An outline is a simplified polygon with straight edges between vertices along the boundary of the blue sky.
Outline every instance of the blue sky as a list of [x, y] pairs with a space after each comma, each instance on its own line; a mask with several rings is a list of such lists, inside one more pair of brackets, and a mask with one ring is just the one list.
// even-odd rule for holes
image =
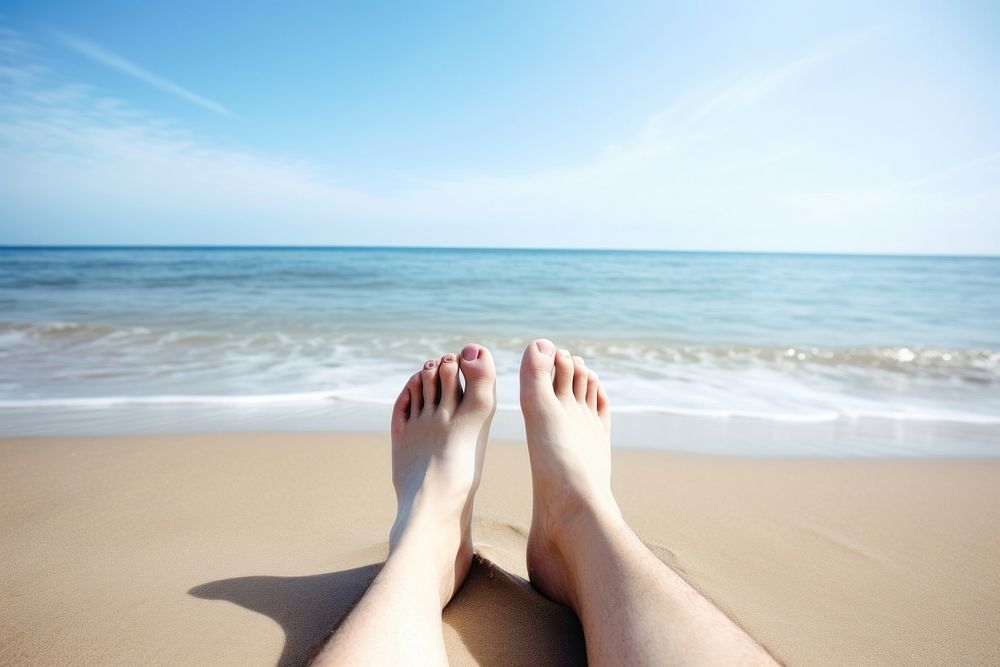
[[297, 3], [0, 2], [0, 243], [445, 245], [527, 247], [620, 247], [716, 250], [1000, 254], [1000, 6], [993, 3], [687, 3]]

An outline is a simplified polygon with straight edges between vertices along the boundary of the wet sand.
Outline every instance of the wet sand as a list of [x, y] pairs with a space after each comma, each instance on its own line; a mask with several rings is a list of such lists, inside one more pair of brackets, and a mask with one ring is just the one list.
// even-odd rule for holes
[[[301, 664], [366, 585], [385, 556], [387, 531], [394, 512], [386, 437], [363, 434], [234, 433], [103, 438], [0, 438], [0, 664]], [[1000, 459], [760, 459], [705, 456], [621, 449], [614, 453], [614, 483], [625, 517], [653, 550], [741, 624], [779, 659], [790, 664], [995, 664], [1000, 663]], [[580, 628], [570, 611], [539, 596], [525, 580], [524, 549], [532, 499], [524, 444], [493, 442], [476, 506], [474, 537], [482, 559], [443, 615], [449, 655], [454, 664], [578, 664], [584, 655]]]

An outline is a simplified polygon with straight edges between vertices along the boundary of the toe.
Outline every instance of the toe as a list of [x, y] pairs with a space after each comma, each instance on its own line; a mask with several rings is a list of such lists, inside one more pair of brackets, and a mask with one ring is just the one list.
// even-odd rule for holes
[[574, 369], [574, 363], [571, 355], [569, 351], [561, 348], [556, 355], [555, 364], [555, 376], [553, 382], [553, 389], [556, 395], [561, 398], [567, 398], [572, 396]]
[[487, 409], [492, 410], [495, 406], [495, 384], [496, 374], [494, 362], [491, 354], [486, 348], [477, 344], [471, 343], [464, 347], [460, 354], [459, 367], [465, 382], [465, 387], [460, 406], [458, 411]]
[[439, 384], [437, 360], [427, 360], [420, 373], [422, 386], [423, 400], [423, 410], [426, 411], [432, 410], [437, 405], [439, 393]]
[[608, 398], [602, 386], [599, 385], [596, 398], [596, 408], [599, 416], [608, 424], [610, 417], [610, 407]]
[[593, 412], [597, 413], [597, 398], [600, 387], [598, 376], [593, 371], [589, 371], [588, 376], [585, 400], [587, 405]]
[[553, 343], [546, 339], [538, 339], [530, 343], [526, 348], [523, 354], [520, 370], [520, 385], [522, 409], [524, 409], [525, 401], [536, 396], [548, 394], [552, 396], [552, 376], [555, 360], [556, 349]]
[[572, 386], [573, 393], [577, 401], [581, 403], [585, 402], [588, 379], [589, 379], [589, 372], [585, 365], [584, 360], [578, 356], [573, 356], [574, 372]]
[[402, 434], [402, 430], [410, 416], [411, 396], [408, 386], [404, 386], [396, 400], [393, 407], [391, 421], [391, 434], [396, 435]]
[[448, 411], [453, 414], [457, 407], [461, 398], [461, 389], [458, 377], [459, 368], [456, 355], [448, 353], [442, 356], [439, 362], [439, 374], [441, 391], [440, 400], [440, 407]]
[[423, 396], [421, 374], [416, 372], [408, 380], [405, 387], [410, 396], [409, 407], [409, 416], [412, 417], [418, 415], [423, 405]]

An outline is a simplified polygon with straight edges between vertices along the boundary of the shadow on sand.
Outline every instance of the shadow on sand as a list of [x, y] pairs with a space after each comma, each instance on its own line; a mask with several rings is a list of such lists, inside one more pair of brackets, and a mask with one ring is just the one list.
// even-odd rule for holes
[[[542, 597], [524, 580], [503, 570], [484, 558], [477, 556], [467, 580], [444, 611], [444, 621], [458, 636], [477, 662], [486, 665], [578, 665], [586, 662], [582, 630], [574, 614], [566, 608]], [[188, 594], [201, 599], [225, 600], [274, 619], [285, 631], [285, 645], [277, 663], [278, 667], [302, 666], [360, 596], [381, 567], [381, 563], [342, 571], [298, 577], [252, 576], [214, 581], [192, 588]]]

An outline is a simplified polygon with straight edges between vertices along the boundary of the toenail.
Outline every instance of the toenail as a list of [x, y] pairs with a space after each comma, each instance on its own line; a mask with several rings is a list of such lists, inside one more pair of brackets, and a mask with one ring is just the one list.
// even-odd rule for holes
[[565, 349], [560, 349], [559, 351], [559, 355], [563, 358], [570, 358], [571, 356], [569, 351]]
[[575, 363], [582, 366], [585, 365], [583, 358], [578, 356], [574, 356], [573, 358]]
[[536, 349], [540, 352], [547, 355], [551, 355], [554, 350], [554, 346], [548, 339], [542, 339], [535, 342]]
[[435, 361], [433, 360], [429, 360], [424, 363], [424, 368], [429, 370], [434, 368], [435, 366]]
[[447, 363], [454, 362], [455, 359], [453, 354], [447, 354], [442, 357], [442, 362]]
[[463, 360], [468, 361], [473, 361], [478, 357], [479, 353], [479, 348], [474, 345], [469, 345], [464, 348], [462, 352], [462, 356]]

